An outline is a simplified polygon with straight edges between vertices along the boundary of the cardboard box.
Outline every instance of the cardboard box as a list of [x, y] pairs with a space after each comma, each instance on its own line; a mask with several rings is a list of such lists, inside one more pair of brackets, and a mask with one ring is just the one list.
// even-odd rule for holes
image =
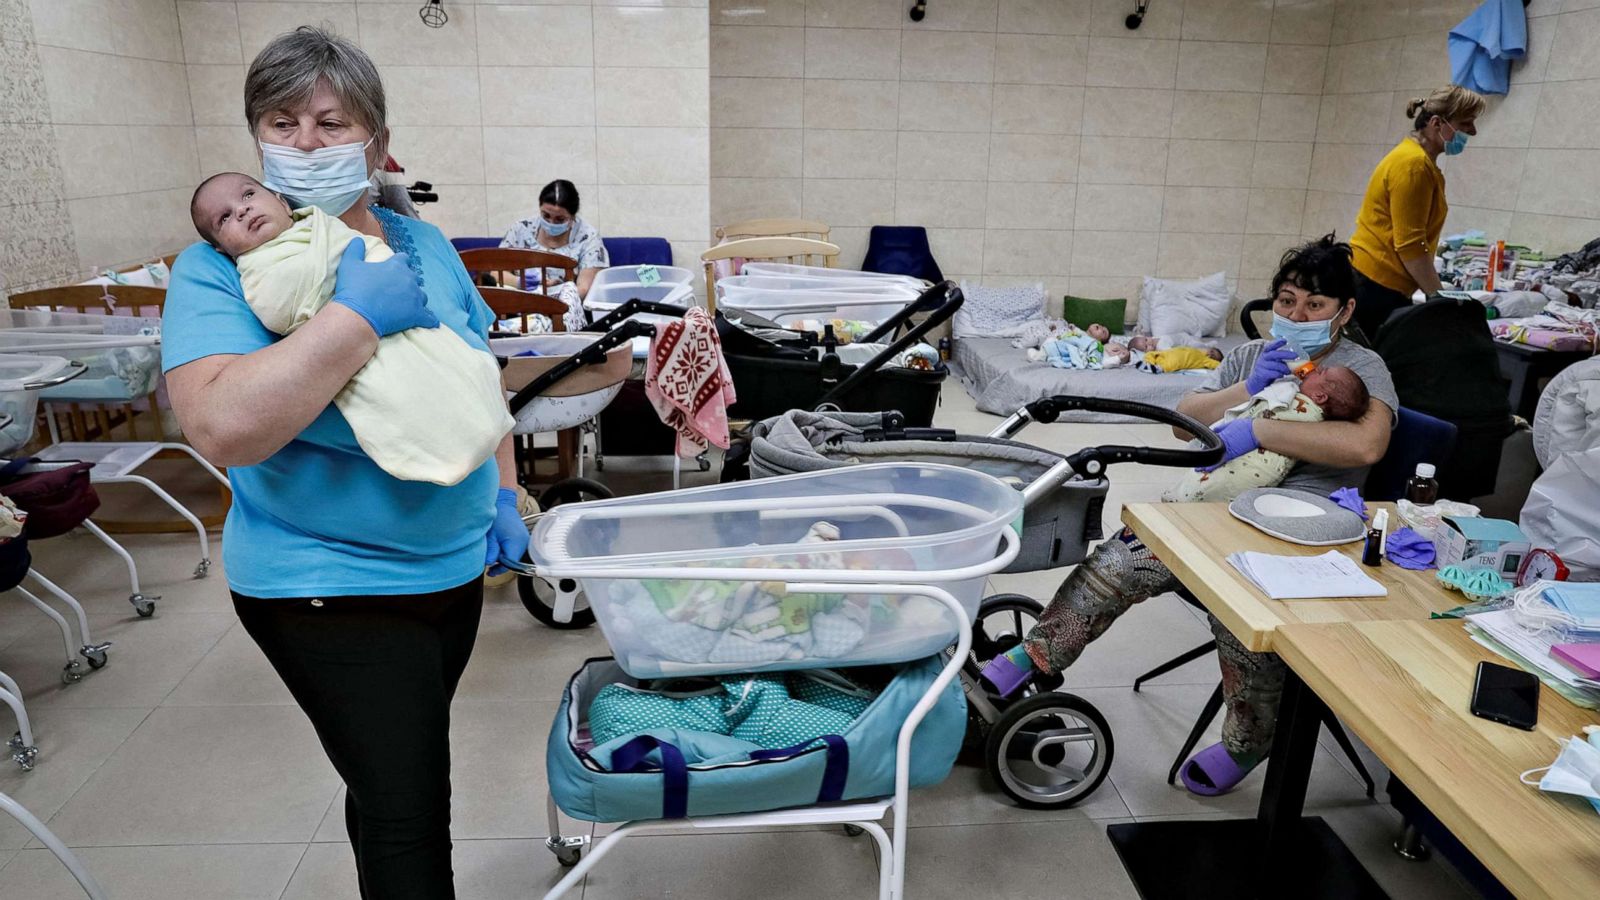
[[1532, 544], [1515, 523], [1506, 520], [1476, 517], [1457, 517], [1445, 516], [1436, 543], [1437, 562], [1440, 567], [1455, 565], [1470, 569], [1489, 569], [1509, 580], [1514, 579]]

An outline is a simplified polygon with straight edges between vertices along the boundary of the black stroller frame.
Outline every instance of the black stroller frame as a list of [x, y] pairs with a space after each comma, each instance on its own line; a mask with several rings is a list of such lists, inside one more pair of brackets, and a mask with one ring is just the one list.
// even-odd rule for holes
[[[843, 363], [835, 352], [838, 345], [830, 325], [821, 333], [771, 327], [794, 335], [773, 341], [747, 333], [738, 322], [755, 317], [742, 313], [734, 317], [727, 306], [718, 309], [717, 318], [725, 355], [740, 397], [729, 413], [740, 419], [761, 420], [795, 408], [870, 411], [898, 408], [914, 425], [929, 426], [946, 372], [884, 371], [895, 358], [955, 315], [965, 298], [955, 282], [945, 281], [929, 288], [856, 342], [873, 344], [899, 334], [884, 349], [865, 362], [852, 366]], [[819, 361], [812, 356], [818, 346], [825, 351]], [[913, 317], [925, 313], [925, 318], [912, 324]]]
[[[908, 427], [898, 413], [839, 416], [840, 433], [830, 433], [814, 418], [790, 423], [805, 432], [814, 454], [803, 449], [790, 429], [776, 442], [773, 422], [759, 426], [752, 444], [751, 470], [758, 475], [772, 475], [867, 462], [912, 459], [943, 462], [1016, 477], [1023, 500], [1022, 550], [1007, 572], [1052, 570], [1084, 560], [1091, 542], [1101, 537], [1101, 515], [1110, 465], [1129, 463], [1189, 468], [1219, 462], [1224, 446], [1212, 430], [1189, 417], [1169, 409], [1130, 401], [1057, 395], [1026, 405], [984, 437], [964, 436], [947, 429]], [[1062, 676], [1036, 676], [1024, 695], [1010, 700], [994, 694], [980, 677], [984, 666], [1025, 639], [1029, 622], [1038, 622], [1044, 605], [1027, 595], [1007, 593], [989, 596], [980, 603], [970, 651], [961, 671], [969, 706], [968, 752], [980, 754], [996, 784], [1020, 806], [1053, 809], [1074, 804], [1093, 792], [1107, 776], [1114, 751], [1112, 732], [1097, 708], [1083, 698], [1059, 691]], [[1125, 415], [1174, 426], [1200, 438], [1202, 447], [1178, 449], [1109, 445], [1089, 447], [1065, 456], [1009, 440], [1033, 422], [1054, 423], [1062, 413], [1077, 410]]]

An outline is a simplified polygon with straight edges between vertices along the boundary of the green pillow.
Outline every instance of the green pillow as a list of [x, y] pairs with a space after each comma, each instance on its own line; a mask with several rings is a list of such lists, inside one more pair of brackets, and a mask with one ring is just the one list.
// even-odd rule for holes
[[1063, 319], [1087, 330], [1090, 324], [1098, 323], [1104, 325], [1114, 335], [1124, 333], [1127, 300], [1123, 298], [1101, 299], [1084, 298], [1067, 295], [1063, 297]]

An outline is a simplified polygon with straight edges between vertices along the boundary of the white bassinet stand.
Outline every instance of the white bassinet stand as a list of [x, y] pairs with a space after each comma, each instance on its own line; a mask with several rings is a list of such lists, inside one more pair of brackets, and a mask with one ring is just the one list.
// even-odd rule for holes
[[[544, 577], [585, 581], [590, 598], [608, 597], [607, 584], [626, 584], [648, 578], [657, 581], [782, 583], [788, 594], [844, 594], [870, 597], [924, 597], [947, 610], [940, 620], [955, 625], [949, 633], [937, 628], [885, 651], [881, 642], [887, 635], [869, 631], [856, 653], [885, 655], [839, 657], [837, 665], [908, 662], [954, 644], [954, 653], [907, 716], [897, 735], [895, 790], [891, 797], [834, 804], [802, 806], [777, 811], [627, 822], [593, 845], [586, 855], [587, 837], [562, 837], [553, 796], [548, 805], [552, 831], [546, 845], [563, 865], [577, 865], [544, 896], [549, 900], [562, 897], [582, 880], [614, 846], [633, 835], [684, 827], [701, 829], [837, 824], [869, 832], [882, 851], [879, 900], [898, 900], [904, 895], [911, 738], [940, 695], [956, 678], [970, 650], [976, 596], [987, 576], [1004, 568], [1018, 555], [1021, 539], [1008, 523], [1010, 515], [1020, 515], [1020, 503], [979, 538], [968, 527], [960, 545], [933, 546], [925, 543], [950, 537], [942, 532], [932, 537], [909, 529], [896, 506], [930, 509], [952, 515], [978, 513], [977, 508], [947, 497], [896, 493], [892, 490], [852, 494], [824, 490], [809, 496], [784, 496], [781, 488], [771, 495], [707, 501], [694, 496], [728, 490], [730, 485], [674, 493], [681, 501], [649, 505], [647, 497], [563, 506], [552, 513], [554, 523], [541, 523], [533, 532], [537, 546], [532, 566], [521, 566]], [[566, 553], [576, 523], [587, 517], [627, 527], [627, 519], [646, 520], [667, 514], [688, 519], [701, 514], [708, 523], [716, 514], [756, 512], [763, 522], [872, 519], [887, 523], [890, 531], [901, 536], [854, 542], [883, 548], [904, 540], [925, 542], [923, 548], [932, 565], [972, 556], [993, 537], [1002, 538], [999, 555], [979, 555], [980, 562], [925, 570], [808, 567], [804, 555], [787, 558], [797, 568], [723, 567], [741, 557], [752, 561], [761, 559], [766, 550], [784, 554], [794, 545], [728, 547], [730, 558], [688, 560], [682, 554], [665, 554], [682, 561], [662, 560], [666, 565], [647, 560], [649, 554], [575, 558]], [[898, 466], [892, 463], [743, 483], [760, 492], [764, 486], [838, 477], [840, 471], [866, 473], [885, 485], [895, 484], [895, 475], [914, 470], [966, 471], [943, 466]], [[644, 675], [652, 662], [640, 647], [617, 643], [623, 631], [608, 634], [619, 660], [631, 654], [635, 669], [631, 674]], [[763, 672], [819, 665], [819, 658], [791, 660], [760, 667]], [[621, 614], [603, 602], [594, 605], [604, 629], [609, 617]], [[893, 810], [892, 839], [878, 822]], [[808, 545], [816, 550], [850, 547], [850, 543]], [[1014, 498], [1012, 489], [976, 472]], [[707, 673], [720, 667], [684, 665]], [[631, 508], [626, 504], [646, 498], [647, 504]], [[913, 528], [926, 528], [925, 522], [911, 522]], [[971, 603], [956, 597], [973, 594]]]
[[[96, 442], [54, 442], [36, 455], [40, 460], [56, 462], [79, 461], [93, 463], [89, 476], [93, 484], [137, 484], [146, 488], [189, 523], [196, 532], [200, 548], [200, 559], [193, 572], [195, 578], [205, 578], [211, 567], [209, 536], [204, 525], [196, 515], [153, 481], [142, 475], [135, 474], [135, 470], [164, 450], [187, 454], [224, 488], [230, 487], [227, 477], [187, 444], [167, 442]], [[147, 595], [142, 592], [135, 563], [130, 553], [91, 520], [85, 520], [82, 526], [122, 559], [128, 571], [131, 584], [130, 603], [141, 617], [151, 617], [158, 596]]]
[[105, 892], [83, 865], [76, 855], [59, 840], [37, 817], [6, 794], [0, 792], [0, 809], [16, 820], [57, 857], [82, 888], [91, 900], [106, 900]]

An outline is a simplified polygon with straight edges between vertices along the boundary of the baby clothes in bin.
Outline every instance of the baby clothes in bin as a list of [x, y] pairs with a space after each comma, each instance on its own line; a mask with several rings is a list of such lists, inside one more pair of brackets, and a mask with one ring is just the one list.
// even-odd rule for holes
[[667, 729], [703, 732], [728, 736], [768, 749], [789, 748], [828, 734], [843, 734], [871, 702], [873, 694], [834, 670], [813, 670], [753, 676], [728, 676], [717, 679], [717, 686], [686, 691], [652, 690], [613, 683], [600, 689], [588, 711], [590, 734], [596, 746], [630, 734]]

